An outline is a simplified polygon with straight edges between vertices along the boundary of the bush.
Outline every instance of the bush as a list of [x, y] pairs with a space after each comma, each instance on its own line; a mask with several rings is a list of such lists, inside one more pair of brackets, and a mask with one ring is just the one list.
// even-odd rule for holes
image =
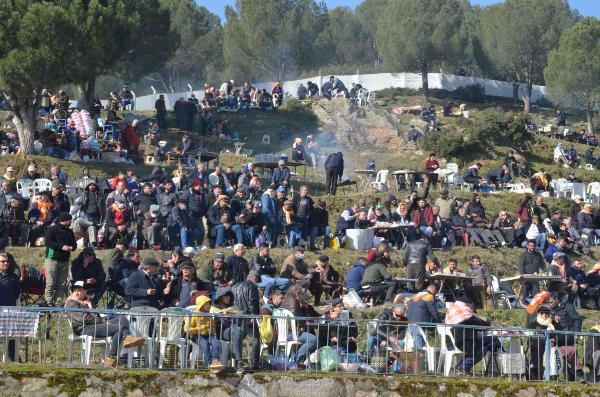
[[398, 87], [394, 88], [390, 87], [382, 90], [376, 91], [377, 98], [390, 98], [408, 96], [415, 96], [422, 95], [422, 91], [421, 89], [401, 88]]
[[473, 118], [462, 120], [460, 125], [464, 130], [447, 132], [443, 130], [430, 134], [422, 140], [421, 145], [425, 150], [435, 152], [444, 157], [472, 158], [472, 156], [487, 152], [495, 146], [508, 146], [524, 151], [531, 147], [533, 137], [524, 125], [528, 117], [522, 113], [516, 114], [506, 113], [499, 109], [489, 109], [477, 113]]
[[453, 91], [442, 89], [430, 89], [430, 95], [436, 98], [441, 99], [454, 99], [467, 102], [480, 103], [485, 102], [486, 98], [485, 91], [484, 87], [478, 84], [473, 85], [468, 85], [457, 89]]

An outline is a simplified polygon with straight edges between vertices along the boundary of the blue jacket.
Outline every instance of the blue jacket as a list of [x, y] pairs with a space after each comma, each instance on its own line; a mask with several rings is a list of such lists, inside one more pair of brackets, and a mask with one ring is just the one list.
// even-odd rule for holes
[[336, 152], [338, 153], [330, 153], [325, 162], [324, 167], [326, 170], [331, 169], [336, 169], [337, 171], [337, 175], [341, 176], [343, 174], [344, 164], [343, 156], [341, 152]]
[[555, 245], [551, 245], [547, 250], [545, 254], [545, 260], [549, 263], [553, 262], [552, 261], [553, 255], [554, 253], [561, 252], [565, 254], [565, 263], [567, 267], [569, 267], [569, 263], [568, 258], [566, 254], [568, 250], [566, 248], [562, 250], [560, 249]]
[[262, 213], [265, 217], [266, 221], [269, 225], [274, 225], [277, 220], [277, 211], [274, 198], [267, 194], [263, 194], [261, 198]]
[[348, 270], [346, 290], [353, 289], [358, 292], [362, 289], [361, 284], [362, 279], [365, 271], [365, 269], [358, 261]]
[[276, 185], [278, 188], [278, 186], [282, 186], [284, 182], [287, 182], [288, 186], [290, 181], [291, 175], [290, 171], [288, 167], [286, 167], [282, 169], [278, 167], [274, 169], [272, 176], [272, 183]]
[[[159, 301], [162, 297], [162, 287], [158, 276], [149, 277], [144, 271], [137, 271], [128, 276], [125, 292], [131, 308], [145, 306], [150, 306], [159, 309]], [[150, 296], [147, 295], [147, 289], [155, 289], [155, 294]]]
[[20, 280], [18, 276], [12, 271], [8, 271], [6, 275], [0, 275], [0, 306], [16, 306], [19, 297], [20, 291]]
[[207, 209], [206, 196], [204, 193], [198, 194], [194, 192], [192, 188], [188, 188], [183, 192], [181, 194], [181, 199], [186, 200], [187, 209], [190, 215], [194, 217], [201, 217], [206, 215]]

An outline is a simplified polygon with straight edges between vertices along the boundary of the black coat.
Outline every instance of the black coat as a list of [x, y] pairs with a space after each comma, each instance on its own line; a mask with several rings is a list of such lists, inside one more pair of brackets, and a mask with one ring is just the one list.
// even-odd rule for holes
[[520, 274], [533, 274], [539, 271], [546, 271], [546, 266], [544, 260], [541, 254], [537, 250], [530, 254], [527, 250], [520, 255], [519, 261], [519, 270]]
[[[156, 276], [152, 277], [148, 276], [144, 271], [136, 271], [129, 276], [127, 280], [125, 292], [126, 296], [130, 299], [130, 308], [145, 306], [150, 306], [159, 309], [159, 300], [163, 298], [161, 281]], [[155, 289], [155, 294], [150, 296], [147, 295], [147, 289]]]
[[93, 263], [86, 268], [85, 269], [83, 265], [84, 255], [82, 251], [76, 259], [72, 262], [71, 267], [72, 282], [82, 281], [85, 283], [87, 279], [92, 278], [96, 279], [96, 283], [102, 282], [106, 280], [106, 274], [103, 268], [102, 261], [97, 258], [95, 258]]
[[330, 153], [325, 162], [324, 167], [326, 170], [331, 169], [336, 169], [337, 176], [338, 175], [343, 175], [344, 163], [343, 155], [342, 154], [338, 152], [339, 153]]
[[63, 251], [63, 246], [69, 246], [76, 250], [77, 246], [74, 234], [72, 230], [60, 224], [58, 224], [48, 228], [45, 236], [46, 252], [45, 258], [60, 261], [68, 261], [71, 253], [67, 251]]

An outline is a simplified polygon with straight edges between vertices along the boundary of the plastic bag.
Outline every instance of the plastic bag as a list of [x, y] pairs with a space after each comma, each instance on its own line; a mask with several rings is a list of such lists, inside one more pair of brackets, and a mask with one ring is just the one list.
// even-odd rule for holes
[[337, 351], [329, 346], [324, 346], [326, 347], [321, 348], [319, 356], [320, 360], [321, 370], [324, 371], [332, 371], [336, 370], [339, 364], [339, 356]]
[[366, 308], [364, 303], [358, 294], [354, 289], [351, 289], [347, 294], [343, 296], [343, 302], [346, 308], [353, 309], [362, 309]]
[[261, 341], [266, 344], [268, 344], [272, 341], [273, 337], [273, 329], [270, 315], [263, 315], [262, 320], [259, 326], [259, 330]]

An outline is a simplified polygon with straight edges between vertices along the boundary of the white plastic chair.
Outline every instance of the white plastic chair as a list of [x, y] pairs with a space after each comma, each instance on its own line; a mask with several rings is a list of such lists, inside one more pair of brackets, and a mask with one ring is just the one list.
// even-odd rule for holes
[[[416, 350], [414, 342], [419, 335], [424, 341], [425, 346], [420, 349], [424, 351], [426, 355], [427, 361], [427, 365], [428, 371], [434, 373], [436, 370], [436, 356], [441, 350], [430, 345], [428, 341], [424, 331], [421, 326], [415, 324], [411, 324], [408, 328], [409, 332], [406, 334], [413, 334], [411, 339], [412, 345], [410, 346], [405, 345], [406, 351], [412, 351]], [[415, 335], [415, 330], [418, 335]]]
[[594, 168], [593, 164], [587, 163], [585, 166], [585, 170], [594, 170]]
[[[74, 333], [72, 319], [70, 315], [68, 316], [69, 328], [69, 335], [68, 337], [70, 344], [68, 357], [70, 363], [73, 343], [77, 342], [81, 342], [81, 363], [85, 365], [89, 365], [91, 356], [92, 347], [95, 345], [103, 345], [108, 348], [112, 341], [112, 337], [101, 338], [97, 338], [93, 336], [89, 335], [77, 335]], [[84, 316], [86, 313], [76, 313], [73, 315], [79, 315]], [[98, 328], [104, 325], [99, 323], [97, 326]]]
[[[133, 336], [145, 338], [146, 342], [144, 346], [145, 350], [145, 357], [147, 361], [148, 368], [152, 368], [154, 359], [154, 334], [155, 334], [159, 310], [152, 307], [142, 306], [144, 307], [137, 307], [130, 310], [128, 317], [130, 324], [130, 334]], [[129, 349], [127, 367], [131, 368], [132, 366], [134, 351], [137, 352], [138, 347]], [[154, 329], [151, 336], [150, 330], [150, 326], [154, 320]]]
[[269, 145], [270, 143], [270, 136], [265, 134], [264, 136], [263, 134], [262, 140], [262, 144]]
[[491, 280], [492, 292], [495, 297], [498, 297], [504, 300], [509, 309], [512, 309], [514, 304], [515, 306], [519, 305], [519, 300], [516, 294], [509, 294], [505, 291], [501, 290], [499, 281], [496, 276], [492, 275]]
[[[444, 370], [444, 376], [448, 377], [455, 357], [464, 356], [464, 353], [456, 347], [455, 339], [450, 327], [445, 325], [437, 325], [436, 329], [441, 339], [440, 358], [440, 363], [443, 356]], [[449, 347], [447, 339], [449, 339], [452, 345]]]
[[572, 183], [571, 192], [571, 197], [573, 197], [576, 195], [580, 195], [585, 202], [586, 198], [586, 187], [584, 183]]
[[27, 179], [21, 179], [23, 180], [18, 180], [16, 183], [16, 190], [19, 195], [21, 195], [21, 197], [25, 199], [29, 199], [30, 195], [30, 190], [29, 190], [32, 184], [32, 181]]
[[596, 203], [600, 203], [600, 182], [593, 182], [587, 185], [587, 194], [592, 201], [596, 200]]
[[[191, 349], [191, 363], [190, 367], [194, 370], [200, 351], [198, 345], [191, 341], [181, 336], [185, 319], [191, 314], [188, 310], [177, 307], [171, 307], [161, 310], [161, 319], [159, 327], [159, 335], [158, 339], [159, 345], [159, 370], [163, 367], [167, 345], [171, 344], [179, 347], [179, 359], [182, 370], [187, 367], [187, 360], [190, 347]], [[166, 327], [166, 336], [165, 334]]]
[[375, 181], [369, 183], [369, 187], [374, 188], [379, 191], [388, 191], [388, 186], [387, 179], [389, 171], [390, 170], [381, 170], [377, 172]]
[[298, 331], [296, 321], [292, 318], [294, 317], [293, 313], [286, 309], [274, 309], [273, 317], [276, 317], [277, 333], [278, 333], [277, 344], [275, 350], [277, 353], [281, 347], [284, 347], [286, 356], [288, 360], [293, 347], [298, 348], [300, 344], [298, 338]]
[[49, 191], [51, 188], [52, 181], [48, 179], [40, 179], [42, 178], [34, 180], [31, 186], [32, 190], [32, 195], [36, 196], [41, 192], [45, 191]]

